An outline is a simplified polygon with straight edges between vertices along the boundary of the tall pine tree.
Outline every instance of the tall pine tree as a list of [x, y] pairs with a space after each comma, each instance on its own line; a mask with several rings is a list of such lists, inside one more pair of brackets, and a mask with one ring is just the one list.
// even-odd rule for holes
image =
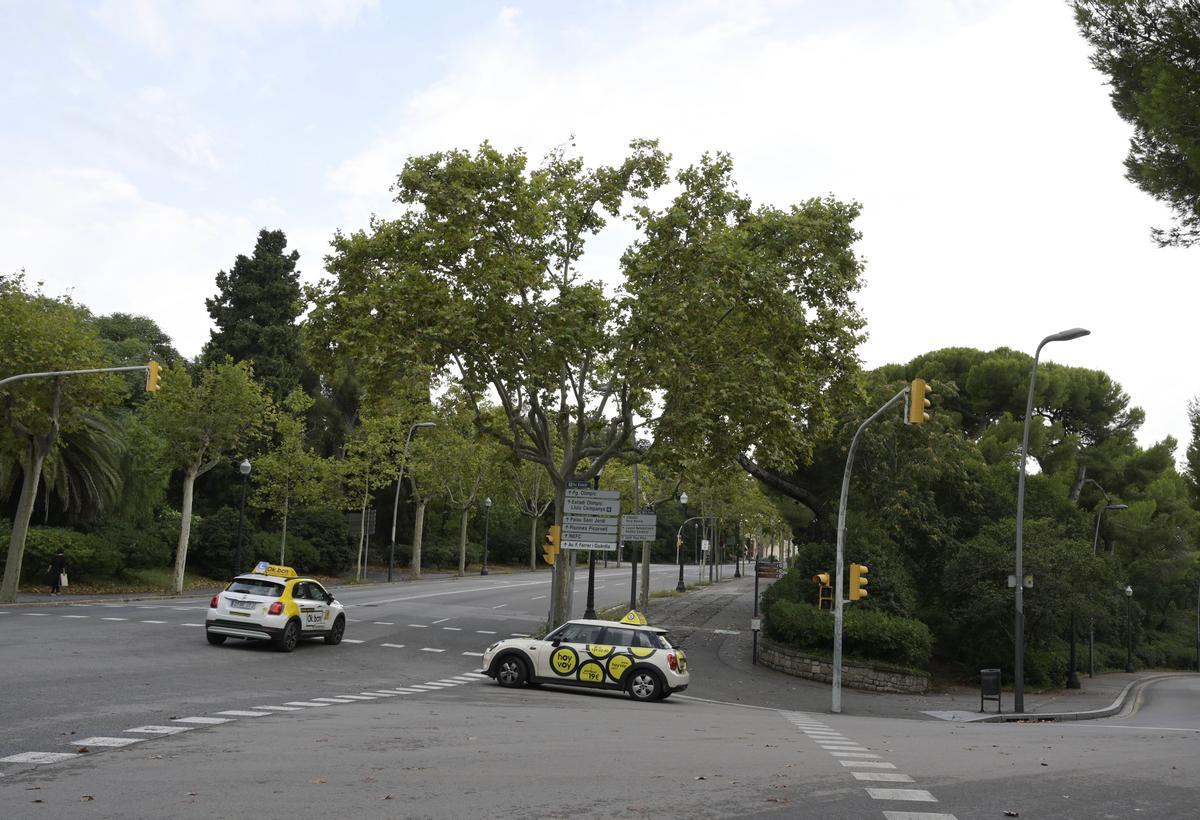
[[277, 402], [281, 402], [302, 380], [306, 370], [300, 343], [300, 331], [297, 320], [302, 310], [302, 296], [296, 264], [299, 258], [298, 251], [286, 252], [287, 240], [284, 232], [262, 229], [259, 234], [252, 257], [239, 254], [230, 272], [220, 271], [216, 277], [218, 295], [205, 301], [208, 311], [216, 327], [201, 356], [205, 362], [216, 362], [228, 356], [236, 362], [248, 361], [252, 364], [256, 380], [262, 383]]

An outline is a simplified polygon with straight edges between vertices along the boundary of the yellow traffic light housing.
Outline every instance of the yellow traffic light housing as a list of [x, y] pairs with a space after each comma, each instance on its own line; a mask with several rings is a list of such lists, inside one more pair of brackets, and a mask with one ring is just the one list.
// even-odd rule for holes
[[921, 424], [927, 422], [931, 419], [931, 403], [930, 398], [932, 391], [928, 383], [922, 379], [918, 378], [911, 382], [909, 398], [907, 424]]
[[866, 576], [870, 570], [867, 566], [854, 563], [850, 563], [849, 601], [856, 601], [869, 596], [869, 594], [865, 588], [869, 584], [869, 580]]
[[157, 392], [160, 386], [161, 372], [161, 366], [158, 361], [151, 360], [148, 365], [147, 376], [145, 390], [148, 392]]
[[822, 572], [813, 576], [813, 581], [818, 584], [818, 604], [819, 608], [827, 608], [832, 609], [833, 605], [833, 591], [830, 572]]
[[555, 563], [557, 555], [560, 551], [561, 528], [557, 525], [552, 525], [544, 537], [543, 557], [547, 564], [553, 566]]

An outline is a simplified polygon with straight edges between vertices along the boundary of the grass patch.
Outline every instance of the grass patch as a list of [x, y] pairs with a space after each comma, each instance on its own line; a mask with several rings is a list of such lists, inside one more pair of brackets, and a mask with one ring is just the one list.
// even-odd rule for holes
[[[69, 595], [150, 593], [157, 594], [174, 594], [174, 573], [172, 569], [156, 568], [128, 570], [124, 575], [116, 578], [98, 579], [85, 582], [72, 582], [64, 592]], [[225, 582], [215, 580], [199, 574], [185, 573], [183, 588], [186, 591], [208, 590], [223, 587]], [[33, 592], [42, 591], [36, 587], [25, 591]]]

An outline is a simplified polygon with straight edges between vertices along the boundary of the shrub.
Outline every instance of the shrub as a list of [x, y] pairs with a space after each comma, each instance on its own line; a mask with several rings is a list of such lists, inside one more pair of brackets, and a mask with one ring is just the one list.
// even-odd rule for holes
[[52, 558], [60, 548], [64, 551], [68, 566], [68, 574], [71, 580], [86, 581], [111, 578], [122, 570], [124, 562], [120, 549], [115, 545], [95, 535], [78, 532], [72, 529], [49, 527], [31, 527], [28, 532], [21, 573], [25, 583], [44, 584], [46, 579], [47, 570]]
[[[213, 578], [227, 577], [234, 568], [239, 521], [238, 510], [228, 507], [224, 507], [198, 521], [192, 532], [192, 538], [189, 546], [188, 563], [192, 569]], [[236, 567], [236, 572], [244, 572], [251, 568], [255, 537], [253, 525], [247, 516], [242, 525], [244, 542], [242, 560], [242, 566]]]
[[[321, 557], [318, 549], [304, 538], [293, 534], [289, 531], [282, 563], [293, 568], [300, 574], [312, 574], [320, 572]], [[263, 531], [255, 534], [253, 546], [253, 561], [267, 561], [272, 564], [280, 564], [280, 552], [281, 532]]]
[[[846, 654], [907, 667], [924, 668], [928, 663], [932, 647], [932, 637], [927, 627], [922, 622], [877, 611], [847, 608], [844, 612], [843, 645]], [[764, 605], [767, 635], [788, 646], [798, 649], [813, 649], [827, 652], [832, 648], [834, 621], [832, 613], [808, 604], [782, 599]]]
[[302, 510], [290, 517], [288, 524], [288, 552], [294, 535], [302, 539], [317, 550], [318, 558], [309, 571], [333, 575], [339, 575], [354, 564], [357, 541], [351, 534], [342, 513], [335, 510]]

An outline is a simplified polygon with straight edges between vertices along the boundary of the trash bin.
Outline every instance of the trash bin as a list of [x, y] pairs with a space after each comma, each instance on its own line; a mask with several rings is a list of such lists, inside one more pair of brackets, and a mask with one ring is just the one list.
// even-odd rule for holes
[[981, 686], [981, 705], [980, 712], [984, 711], [984, 700], [996, 700], [998, 713], [1002, 712], [1001, 695], [1001, 670], [997, 668], [980, 670]]

